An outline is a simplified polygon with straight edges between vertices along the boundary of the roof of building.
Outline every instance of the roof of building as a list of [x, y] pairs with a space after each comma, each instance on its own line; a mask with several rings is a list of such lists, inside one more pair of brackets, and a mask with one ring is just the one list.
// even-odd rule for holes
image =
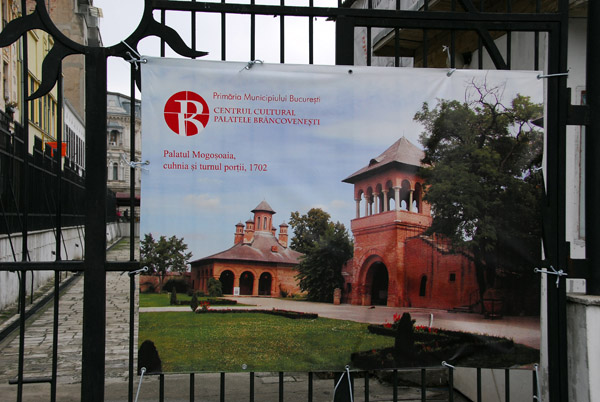
[[273, 234], [269, 232], [255, 232], [253, 239], [250, 243], [241, 243], [237, 244], [225, 251], [193, 261], [192, 265], [203, 262], [207, 262], [211, 260], [228, 260], [247, 261], [271, 263], [296, 265], [303, 254], [281, 245]]
[[276, 213], [271, 207], [264, 199], [260, 204], [251, 211], [252, 213], [259, 212], [268, 212], [274, 214]]
[[371, 159], [368, 165], [360, 169], [343, 180], [343, 182], [353, 183], [355, 181], [366, 174], [375, 171], [392, 164], [400, 164], [418, 167], [422, 166], [421, 160], [424, 158], [424, 151], [420, 149], [408, 140], [406, 137], [403, 136], [381, 154], [375, 158]]

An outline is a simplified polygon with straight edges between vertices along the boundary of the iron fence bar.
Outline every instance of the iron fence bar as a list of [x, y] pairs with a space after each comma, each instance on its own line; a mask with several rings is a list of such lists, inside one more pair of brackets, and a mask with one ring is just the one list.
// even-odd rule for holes
[[365, 371], [364, 390], [364, 396], [365, 402], [369, 402], [369, 372], [367, 371]]
[[[253, 12], [250, 16], [250, 61], [254, 61], [256, 58], [255, 52], [256, 38], [256, 16]], [[255, 5], [255, 0], [251, 0], [251, 5]]]
[[393, 370], [393, 402], [398, 402], [398, 370]]
[[225, 402], [225, 374], [226, 373], [222, 372], [220, 374], [220, 402]]
[[[565, 203], [564, 196], [566, 176], [564, 152], [566, 146], [566, 109], [558, 100], [567, 99], [566, 77], [558, 77], [547, 82], [547, 92], [549, 101], [547, 107], [547, 169], [549, 177], [546, 194], [547, 200], [544, 227], [545, 234], [544, 251], [550, 264], [565, 269], [568, 254], [565, 242], [566, 229], [564, 220]], [[550, 278], [547, 282], [548, 300], [548, 383], [551, 402], [568, 400], [567, 382], [566, 341], [566, 303], [565, 280], [558, 289]], [[555, 30], [550, 31], [549, 42], [548, 73], [554, 74], [566, 71], [568, 1], [560, 0], [559, 9], [562, 20]]]
[[308, 387], [307, 400], [308, 402], [312, 402], [313, 400], [313, 374], [314, 376], [313, 372], [309, 372], [308, 375]]
[[106, 255], [106, 234], [107, 148], [106, 134], [107, 114], [107, 53], [105, 48], [89, 48], [85, 55], [85, 73], [86, 129], [85, 141], [87, 149], [86, 156], [85, 234], [84, 287], [83, 308], [82, 375], [81, 390], [83, 400], [94, 402], [101, 402], [104, 398], [106, 303], [106, 275], [105, 271]]
[[[226, 60], [226, 12], [224, 11], [222, 12], [221, 13], [221, 60], [224, 61]], [[221, 0], [222, 5], [226, 4], [226, 0]], [[253, 8], [255, 7], [254, 5]]]
[[190, 402], [194, 402], [195, 398], [195, 375], [194, 373], [190, 373]]
[[424, 369], [421, 369], [421, 401], [424, 402], [426, 401], [426, 389], [427, 385], [426, 374], [426, 369], [422, 368]]
[[22, 400], [24, 374], [24, 355], [25, 347], [24, 343], [25, 333], [25, 322], [26, 318], [25, 307], [25, 289], [26, 271], [20, 272], [19, 297], [19, 335], [19, 346], [18, 367], [17, 382], [18, 380], [17, 389], [17, 402], [21, 402]]
[[[400, 51], [399, 34], [399, 30], [398, 28], [394, 28], [394, 63], [395, 67], [399, 67], [400, 65], [400, 55], [399, 57]], [[400, 10], [400, 0], [396, 0], [395, 3], [396, 10]], [[372, 50], [371, 51], [372, 47], [370, 40], [368, 44], [369, 54], [371, 54]], [[370, 33], [371, 28], [372, 27], [367, 27]]]
[[250, 382], [249, 399], [250, 402], [254, 402], [255, 394], [255, 374], [254, 372], [250, 372], [249, 381]]
[[283, 372], [279, 372], [279, 402], [283, 402], [284, 400], [284, 374]]
[[505, 402], [510, 402], [510, 373], [509, 369], [505, 369]]
[[442, 13], [435, 11], [394, 10], [350, 8], [267, 5], [257, 5], [234, 3], [226, 3], [222, 0], [220, 3], [159, 0], [150, 0], [152, 6], [155, 10], [186, 11], [193, 11], [213, 13], [242, 14], [252, 14], [272, 16], [283, 14], [287, 16], [310, 17], [323, 17], [335, 19], [340, 16], [377, 19], [382, 18], [393, 18], [397, 20], [438, 21], [453, 21], [457, 24], [456, 29], [463, 29], [459, 26], [464, 22], [478, 22], [487, 24], [499, 22], [508, 23], [520, 23], [561, 22], [558, 13], [481, 13], [471, 10], [467, 12], [453, 11], [446, 11]]
[[454, 385], [453, 372], [454, 368], [452, 367], [448, 367], [448, 398], [449, 402], [453, 402], [454, 400]]
[[[160, 57], [165, 57], [165, 41], [161, 36], [160, 45]], [[161, 25], [165, 26], [166, 24], [166, 9], [162, 9], [160, 15], [161, 15], [161, 19], [160, 21]]]
[[477, 402], [481, 402], [482, 400], [482, 373], [481, 368], [477, 368], [477, 393]]
[[[27, 156], [29, 144], [29, 126], [27, 120], [29, 116], [29, 105], [26, 99], [29, 93], [28, 82], [29, 77], [28, 72], [28, 33], [24, 33], [21, 38], [22, 54], [22, 68], [21, 70], [23, 106], [23, 146], [21, 150], [21, 155], [23, 162], [21, 169], [21, 181], [20, 185], [21, 193], [19, 199], [19, 208], [23, 213], [23, 218], [21, 223], [22, 235], [22, 252], [21, 261], [26, 261], [27, 257], [28, 243], [27, 238], [28, 234], [27, 225], [26, 181], [27, 179], [29, 162]], [[20, 272], [19, 283], [19, 326], [20, 330], [19, 335], [19, 347], [17, 383], [17, 402], [22, 402], [23, 396], [24, 347], [25, 327], [25, 289], [26, 271]], [[24, 14], [26, 13], [26, 0], [21, 0], [21, 9]]]
[[[280, 14], [279, 16], [280, 20], [280, 63], [285, 63], [285, 18], [284, 14]], [[285, 0], [280, 0], [280, 5], [283, 9], [285, 6]]]
[[164, 374], [161, 373], [159, 376], [159, 400], [160, 402], [164, 402], [165, 398], [164, 397], [164, 381], [165, 377]]
[[[314, 26], [313, 17], [309, 17], [308, 19], [309, 25], [309, 62], [310, 65], [314, 64]], [[314, 7], [314, 0], [309, 0], [309, 7]]]
[[[371, 67], [372, 63], [372, 34], [371, 27], [366, 27], [366, 65]], [[372, 0], [368, 0], [367, 3], [367, 7], [368, 9], [372, 9]]]
[[51, 401], [52, 402], [56, 402], [57, 382], [57, 371], [58, 349], [58, 337], [59, 315], [60, 278], [60, 271], [55, 271], [54, 282], [54, 298], [53, 303], [54, 303], [53, 326], [52, 359]]
[[[134, 340], [135, 310], [135, 275], [130, 275], [130, 306], [129, 329], [129, 366], [128, 370], [129, 374], [128, 383], [128, 401], [133, 402], [134, 384]], [[129, 160], [132, 162], [136, 161], [135, 124], [135, 111], [136, 107], [135, 100], [135, 87], [136, 65], [134, 61], [130, 65], [130, 155]], [[135, 167], [131, 163], [129, 168], [130, 174], [130, 203], [129, 207], [130, 211], [129, 215], [130, 219], [129, 225], [130, 231], [129, 235], [130, 241], [129, 253], [130, 261], [135, 261], [135, 243], [134, 239], [135, 221]]]
[[586, 225], [586, 244], [591, 245], [586, 248], [586, 257], [588, 265], [587, 294], [592, 295], [600, 295], [600, 247], [598, 246], [600, 239], [595, 230], [600, 220], [600, 215], [595, 211], [595, 207], [600, 199], [600, 193], [597, 188], [599, 163], [595, 154], [600, 148], [600, 141], [597, 136], [600, 129], [600, 87], [597, 74], [599, 69], [600, 58], [597, 51], [600, 42], [598, 38], [600, 31], [597, 22], [600, 18], [600, 8], [597, 2], [589, 1], [588, 6], [588, 14], [586, 90], [586, 102], [589, 108], [589, 122], [587, 126], [586, 143], [585, 189], [586, 215], [585, 219]]
[[134, 397], [134, 335], [135, 313], [135, 275], [129, 275], [130, 287], [130, 299], [129, 330], [129, 364], [128, 395], [128, 401], [132, 402]]
[[[196, 13], [194, 10], [191, 14], [191, 47], [193, 51], [196, 51], [197, 47], [196, 40]], [[197, 0], [192, 0], [193, 4]], [[193, 58], [196, 59], [195, 55]]]

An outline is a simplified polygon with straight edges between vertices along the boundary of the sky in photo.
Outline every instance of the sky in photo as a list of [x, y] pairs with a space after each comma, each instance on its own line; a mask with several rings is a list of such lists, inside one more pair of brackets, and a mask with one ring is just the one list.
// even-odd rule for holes
[[[471, 82], [503, 87], [503, 102], [508, 103], [518, 93], [530, 95], [535, 102], [542, 102], [542, 83], [533, 72], [457, 70], [450, 77], [442, 70], [258, 64], [246, 71], [246, 63], [151, 59], [142, 68], [144, 87], [142, 97], [144, 130], [141, 157], [151, 163], [142, 173], [142, 233], [183, 237], [196, 259], [222, 251], [232, 246], [236, 223], [252, 218], [251, 210], [265, 199], [276, 212], [273, 222], [275, 226], [288, 221], [292, 211], [304, 212], [318, 206], [349, 228], [355, 213], [353, 185], [341, 181], [363, 167], [403, 136], [419, 147], [418, 137], [423, 128], [412, 119], [425, 101], [433, 105], [441, 98], [464, 100]], [[168, 127], [164, 117], [164, 105], [172, 95], [182, 91], [192, 91], [206, 100], [210, 115], [208, 124], [199, 134], [189, 137], [178, 135]], [[265, 124], [256, 119], [263, 110], [284, 110], [295, 116], [276, 116], [311, 120], [313, 125]], [[192, 157], [192, 152], [234, 155], [236, 159], [206, 160]], [[245, 94], [281, 97], [279, 101], [244, 100]], [[194, 162], [196, 166], [221, 164], [220, 171], [192, 170]], [[244, 164], [246, 171], [224, 171], [224, 165], [233, 166]], [[169, 153], [190, 151], [190, 158], [172, 158]], [[290, 102], [290, 95], [300, 98], [314, 98], [313, 102]], [[189, 169], [169, 169], [172, 163], [186, 165]], [[266, 171], [249, 171], [254, 164], [266, 167]], [[221, 95], [238, 95], [243, 99], [231, 100]]]

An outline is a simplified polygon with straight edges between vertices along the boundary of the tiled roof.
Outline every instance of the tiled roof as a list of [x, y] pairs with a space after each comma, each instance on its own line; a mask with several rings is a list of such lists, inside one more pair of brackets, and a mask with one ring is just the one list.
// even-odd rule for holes
[[281, 245], [273, 234], [269, 232], [255, 232], [252, 242], [248, 243], [240, 243], [235, 245], [229, 249], [219, 253], [196, 260], [191, 263], [193, 265], [210, 260], [231, 260], [289, 264], [296, 265], [303, 254]]
[[343, 182], [353, 183], [358, 177], [370, 172], [381, 169], [381, 168], [390, 164], [397, 163], [419, 167], [422, 166], [421, 160], [424, 156], [424, 152], [416, 146], [410, 142], [407, 138], [403, 136], [379, 156], [370, 160], [369, 164], [351, 175], [344, 179]]
[[277, 213], [271, 208], [271, 207], [264, 199], [260, 204], [251, 211], [253, 213], [260, 211], [263, 212], [269, 212], [273, 214]]

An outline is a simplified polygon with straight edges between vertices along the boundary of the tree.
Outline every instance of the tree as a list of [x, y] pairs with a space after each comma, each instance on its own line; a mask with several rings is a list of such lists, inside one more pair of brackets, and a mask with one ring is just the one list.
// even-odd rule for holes
[[306, 215], [300, 215], [300, 213], [296, 211], [291, 213], [290, 224], [294, 230], [294, 236], [291, 241], [290, 246], [292, 249], [305, 254], [309, 251], [315, 241], [317, 241], [326, 231], [331, 224], [330, 219], [330, 215], [326, 212], [319, 208], [311, 208]]
[[426, 127], [420, 139], [425, 149], [424, 167], [420, 173], [426, 182], [425, 200], [433, 207], [433, 223], [428, 233], [444, 234], [455, 247], [469, 252], [474, 261], [481, 297], [487, 287], [493, 286], [498, 270], [521, 274], [533, 272], [533, 267], [539, 262], [541, 230], [540, 204], [543, 186], [541, 171], [543, 136], [530, 122], [542, 115], [542, 106], [531, 102], [529, 97], [517, 95], [508, 107], [501, 103], [501, 88], [489, 88], [472, 84], [474, 97], [467, 101], [441, 100], [433, 110], [426, 102], [414, 118]]
[[343, 265], [353, 256], [353, 245], [347, 230], [341, 222], [334, 223], [329, 220], [330, 214], [314, 207], [305, 215], [301, 215], [297, 212], [293, 212], [290, 224], [294, 229], [294, 237], [292, 241], [292, 248], [305, 253], [297, 267], [298, 273], [296, 277], [299, 281], [300, 289], [307, 292], [309, 300], [332, 302], [334, 289], [343, 287], [344, 281], [341, 273]]
[[188, 247], [183, 238], [178, 238], [174, 235], [167, 239], [165, 236], [161, 236], [157, 241], [153, 238], [152, 234], [146, 234], [140, 244], [141, 264], [148, 267], [150, 273], [159, 276], [159, 292], [162, 291], [163, 281], [167, 272], [186, 272], [188, 263], [192, 256], [191, 252], [186, 252]]

